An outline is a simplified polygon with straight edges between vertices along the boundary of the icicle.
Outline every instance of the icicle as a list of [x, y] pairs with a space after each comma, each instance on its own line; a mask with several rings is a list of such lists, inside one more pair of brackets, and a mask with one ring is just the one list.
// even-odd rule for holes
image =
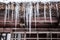
[[4, 20], [4, 26], [6, 24], [7, 16], [7, 3], [5, 9]]
[[34, 14], [35, 22], [35, 31], [36, 29], [36, 14], [37, 16], [36, 12], [37, 14], [36, 10], [36, 6], [34, 2], [34, 10], [35, 16]]
[[[28, 10], [29, 6], [28, 5], [26, 6], [26, 24], [27, 24], [27, 26], [28, 26], [28, 13], [29, 13], [29, 10]], [[28, 27], [27, 27], [28, 28]]]
[[58, 8], [58, 4], [56, 3], [57, 15], [59, 18]]
[[17, 25], [17, 10], [18, 12], [17, 8], [17, 4], [16, 2], [15, 13], [15, 28]]
[[11, 6], [12, 12], [12, 23], [13, 21], [13, 14], [14, 13], [13, 9], [14, 11], [13, 6], [14, 4], [12, 2]]
[[24, 10], [24, 16], [23, 14], [24, 18], [24, 22], [25, 20], [25, 4], [23, 2]]
[[15, 27], [16, 27], [18, 22], [19, 16], [19, 3], [16, 3], [15, 12]]
[[[29, 4], [27, 4], [27, 6], [26, 6], [26, 22], [27, 22], [27, 26], [29, 26], [29, 32], [31, 32], [32, 3], [30, 2]], [[29, 20], [28, 20], [29, 19]], [[28, 23], [29, 22], [29, 23]], [[29, 24], [29, 25], [28, 25]]]
[[50, 21], [52, 24], [52, 18], [51, 9], [52, 3], [51, 6], [49, 1], [49, 11], [50, 17]]
[[31, 32], [31, 25], [32, 13], [32, 3], [30, 1], [29, 5], [30, 3], [30, 7], [29, 10], [30, 8], [29, 19], [29, 32]]
[[7, 17], [8, 15], [8, 21], [9, 19], [9, 15], [10, 9], [10, 5], [8, 3], [8, 13]]
[[46, 3], [44, 3], [44, 17], [46, 23]]
[[37, 2], [37, 15], [39, 18], [39, 2]]

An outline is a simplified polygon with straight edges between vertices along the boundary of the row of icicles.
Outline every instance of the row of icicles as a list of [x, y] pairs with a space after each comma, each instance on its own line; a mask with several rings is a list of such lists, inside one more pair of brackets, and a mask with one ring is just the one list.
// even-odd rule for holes
[[[27, 26], [29, 26], [28, 30], [29, 29], [29, 32], [31, 32], [31, 22], [32, 22], [32, 17], [34, 15], [34, 19], [35, 19], [35, 27], [36, 27], [36, 19], [37, 17], [36, 16], [38, 16], [39, 17], [40, 13], [39, 13], [39, 3], [37, 2], [37, 5], [36, 8], [34, 9], [34, 14], [33, 14], [33, 7], [32, 7], [32, 3], [31, 2], [27, 4], [27, 6], [25, 6], [25, 3], [23, 5], [24, 6], [25, 10], [24, 10], [24, 15], [23, 16], [24, 16], [24, 20], [26, 16], [26, 20], [23, 21], [26, 21]], [[16, 3], [16, 6], [15, 6], [15, 14], [12, 7], [12, 13], [11, 14], [12, 15], [12, 18], [11, 19], [12, 19], [12, 22], [15, 17], [15, 30], [19, 19], [19, 14], [21, 14], [19, 12], [20, 11], [20, 7], [19, 6], [21, 5], [19, 3]], [[10, 17], [9, 15], [10, 13], [9, 13], [10, 11], [9, 9], [10, 9], [10, 7], [8, 3], [5, 8], [5, 14], [4, 14], [4, 25], [6, 24], [7, 21], [7, 18], [8, 18], [8, 21]], [[49, 3], [49, 15], [50, 15], [50, 22], [52, 23], [52, 14], [51, 14], [51, 6], [53, 5], [51, 3]], [[44, 20], [45, 20], [45, 22], [48, 21], [46, 20], [47, 17], [46, 17], [46, 3], [44, 3]], [[56, 7], [58, 12], [58, 5], [56, 4]], [[13, 3], [12, 6], [14, 6]], [[13, 15], [15, 15], [13, 16]], [[16, 16], [14, 17], [14, 16]], [[35, 3], [34, 4], [35, 4]], [[34, 6], [35, 7], [35, 6]]]

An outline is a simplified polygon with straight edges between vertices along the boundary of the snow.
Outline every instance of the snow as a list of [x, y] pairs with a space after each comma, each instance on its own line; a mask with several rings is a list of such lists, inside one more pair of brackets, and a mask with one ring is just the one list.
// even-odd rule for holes
[[60, 1], [60, 0], [0, 0], [0, 2], [6, 2], [4, 3], [13, 2], [41, 2], [39, 1], [44, 2], [54, 1], [55, 2]]

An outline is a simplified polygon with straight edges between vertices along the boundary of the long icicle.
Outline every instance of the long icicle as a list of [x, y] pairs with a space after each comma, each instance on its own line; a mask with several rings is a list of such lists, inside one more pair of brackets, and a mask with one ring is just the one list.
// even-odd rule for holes
[[15, 12], [15, 30], [17, 25], [18, 24], [19, 14], [19, 3], [16, 3]]
[[8, 18], [8, 22], [9, 21], [9, 17], [10, 9], [10, 5], [8, 3], [8, 16], [7, 14]]
[[52, 18], [51, 9], [52, 3], [51, 6], [49, 1], [49, 11], [50, 17], [50, 21], [52, 24]]
[[35, 22], [35, 31], [36, 29], [36, 12], [37, 14], [36, 10], [36, 6], [34, 2], [34, 10], [35, 16], [34, 14]]
[[39, 18], [39, 2], [37, 2], [37, 15]]
[[12, 7], [14, 7], [14, 5], [15, 4], [11, 3], [11, 7], [12, 11], [12, 21], [13, 23], [13, 18], [14, 14], [13, 16], [14, 12], [13, 10], [14, 10]]
[[26, 17], [26, 21], [27, 29], [29, 29], [28, 26], [28, 19], [29, 9], [27, 8], [29, 8], [28, 4], [25, 9], [26, 11], [26, 16], [25, 14]]
[[24, 18], [24, 24], [25, 22], [25, 3], [23, 3], [24, 9], [24, 16], [23, 14]]
[[58, 4], [56, 3], [57, 15], [59, 18], [58, 8]]
[[44, 17], [46, 23], [46, 3], [44, 3]]
[[16, 2], [15, 13], [15, 29], [17, 25], [17, 10], [18, 12], [17, 8], [17, 4]]
[[29, 18], [29, 32], [31, 32], [31, 25], [32, 13], [32, 3], [30, 1], [29, 5], [30, 5], [29, 11], [30, 9]]
[[4, 20], [4, 26], [6, 24], [7, 16], [7, 3], [5, 9]]
[[20, 8], [20, 4], [18, 2], [18, 10], [17, 19], [19, 25], [19, 14]]

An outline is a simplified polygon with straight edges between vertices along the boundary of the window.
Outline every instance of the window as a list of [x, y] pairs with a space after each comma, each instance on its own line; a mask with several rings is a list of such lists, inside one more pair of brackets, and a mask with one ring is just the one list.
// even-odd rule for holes
[[26, 38], [37, 38], [37, 34], [26, 34]]
[[46, 38], [47, 36], [47, 34], [45, 34], [41, 33], [40, 35], [39, 33], [39, 38]]
[[52, 38], [57, 38], [57, 34], [52, 34]]

